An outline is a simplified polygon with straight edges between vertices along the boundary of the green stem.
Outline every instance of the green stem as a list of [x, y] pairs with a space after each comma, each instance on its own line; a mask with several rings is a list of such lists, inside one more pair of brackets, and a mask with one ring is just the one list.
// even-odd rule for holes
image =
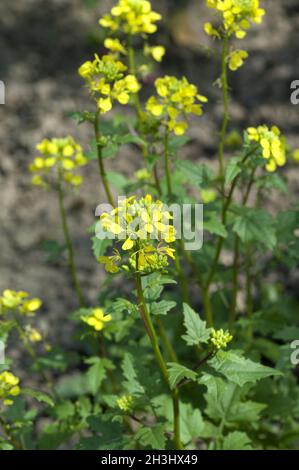
[[207, 323], [207, 324], [209, 327], [213, 327], [214, 323], [212, 309], [210, 298], [210, 295], [209, 286], [207, 287], [203, 287], [202, 291], [203, 295], [203, 300], [204, 312]]
[[64, 193], [62, 185], [63, 183], [62, 175], [62, 171], [63, 170], [59, 169], [58, 182], [58, 187], [59, 205], [62, 224], [64, 236], [68, 254], [68, 262], [71, 274], [72, 281], [75, 289], [80, 306], [83, 307], [84, 305], [84, 301], [82, 291], [78, 279], [76, 267], [74, 259], [74, 251], [72, 242], [67, 221], [66, 213], [64, 203]]
[[[135, 54], [132, 42], [132, 37], [130, 34], [128, 37], [128, 46], [129, 66], [129, 71], [131, 75], [137, 76], [136, 75]], [[139, 119], [140, 123], [142, 122], [143, 118], [143, 113], [140, 101], [139, 92], [138, 92], [133, 95], [133, 98], [137, 116]]]
[[160, 197], [162, 194], [161, 186], [160, 184], [158, 172], [157, 165], [156, 163], [153, 168], [153, 173], [155, 185], [157, 191]]
[[229, 40], [226, 34], [223, 40], [223, 44], [221, 62], [221, 84], [222, 88], [223, 108], [223, 118], [221, 127], [218, 153], [219, 165], [219, 177], [222, 189], [222, 193], [224, 193], [224, 148], [229, 119], [229, 92], [227, 72], [227, 58], [228, 54]]
[[[239, 235], [235, 235], [234, 250], [233, 276], [233, 284], [232, 303], [230, 311], [230, 317], [229, 322], [231, 327], [235, 320], [236, 314], [237, 300], [238, 284], [238, 280], [240, 265], [239, 266], [240, 246], [240, 240], [238, 236]], [[246, 206], [249, 198], [252, 187], [254, 183], [254, 179], [256, 170], [254, 167], [251, 173], [250, 180], [242, 201], [243, 206]]]
[[101, 136], [100, 129], [99, 118], [100, 114], [97, 110], [95, 117], [94, 124], [94, 128], [96, 140], [97, 153], [99, 170], [101, 178], [103, 184], [107, 199], [109, 203], [112, 207], [116, 207], [115, 206], [112, 194], [107, 177], [106, 171], [104, 165], [102, 154], [102, 147], [100, 141]]
[[246, 287], [247, 307], [247, 313], [249, 317], [251, 317], [253, 312], [253, 306], [252, 285], [252, 276], [251, 272], [252, 262], [252, 253], [251, 246], [252, 245], [248, 244], [246, 252], [246, 259], [245, 263], [246, 275]]
[[164, 161], [166, 178], [167, 182], [167, 186], [168, 196], [172, 196], [172, 190], [171, 173], [170, 169], [169, 152], [169, 133], [168, 129], [165, 130], [164, 147]]
[[158, 364], [163, 377], [166, 384], [170, 390], [173, 404], [174, 428], [174, 441], [175, 449], [178, 450], [184, 449], [183, 448], [180, 438], [180, 420], [179, 399], [178, 390], [176, 389], [172, 390], [169, 383], [169, 374], [159, 346], [158, 338], [153, 324], [146, 304], [143, 292], [141, 278], [140, 274], [138, 271], [138, 255], [136, 264], [137, 269], [136, 274], [136, 283], [139, 306], [141, 316], [145, 325], [146, 330], [152, 345], [155, 357]]
[[233, 273], [233, 278], [232, 299], [231, 307], [230, 309], [229, 322], [230, 330], [236, 318], [237, 297], [238, 289], [238, 281], [239, 267], [240, 245], [240, 241], [239, 237], [235, 234], [234, 248], [234, 252]]
[[[216, 249], [215, 255], [210, 269], [208, 273], [206, 281], [204, 283], [204, 291], [208, 291], [203, 294], [205, 295], [209, 295], [208, 293], [216, 272], [218, 264], [222, 250], [224, 242], [224, 238], [219, 236], [217, 244]], [[221, 217], [222, 224], [224, 225], [226, 224], [227, 214], [231, 204], [236, 187], [240, 177], [239, 173], [234, 179], [231, 185], [229, 193], [227, 197], [223, 202]], [[251, 155], [256, 151], [257, 147], [253, 147], [250, 151], [249, 150], [243, 158], [241, 164], [244, 164]], [[201, 277], [199, 279], [199, 284], [203, 285]], [[249, 198], [249, 191], [248, 194], [246, 192], [246, 197]], [[250, 185], [250, 188], [253, 183], [253, 179]], [[252, 179], [255, 176], [253, 172]], [[209, 311], [207, 314], [209, 315]]]
[[188, 287], [187, 280], [181, 263], [180, 256], [178, 252], [178, 250], [176, 250], [174, 262], [178, 278], [183, 302], [188, 303], [189, 305], [190, 301]]
[[3, 418], [0, 413], [0, 424], [3, 430], [3, 431], [7, 438], [14, 447], [15, 449], [20, 450], [25, 450], [25, 449], [22, 444], [17, 441], [13, 435], [10, 430], [10, 427]]
[[177, 356], [168, 337], [166, 332], [162, 321], [158, 315], [156, 318], [156, 323], [161, 340], [164, 347], [170, 360], [173, 362], [177, 362], [178, 360]]

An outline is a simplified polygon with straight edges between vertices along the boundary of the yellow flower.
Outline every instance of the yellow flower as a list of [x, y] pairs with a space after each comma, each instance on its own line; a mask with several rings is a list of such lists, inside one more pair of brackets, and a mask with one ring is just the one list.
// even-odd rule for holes
[[130, 412], [132, 409], [134, 401], [134, 398], [130, 395], [125, 395], [118, 399], [117, 400], [117, 404], [120, 410], [126, 412]]
[[40, 299], [36, 298], [29, 299], [29, 293], [22, 291], [15, 291], [7, 289], [4, 290], [0, 299], [0, 313], [3, 312], [17, 310], [20, 314], [28, 316], [34, 316], [36, 311], [41, 307], [42, 303]]
[[100, 256], [99, 261], [105, 264], [106, 271], [111, 272], [117, 272], [119, 264], [123, 256], [127, 255], [129, 258], [129, 265], [135, 269], [138, 263], [138, 270], [146, 270], [151, 271], [163, 269], [168, 265], [168, 258], [174, 258], [174, 250], [167, 245], [173, 243], [176, 238], [176, 232], [171, 222], [173, 217], [162, 202], [158, 200], [154, 201], [150, 195], [138, 199], [134, 196], [120, 200], [118, 207], [109, 212], [102, 213], [100, 220], [102, 229], [110, 234], [115, 238], [121, 241], [121, 246], [122, 254], [116, 249], [114, 256]]
[[25, 332], [27, 337], [30, 342], [34, 343], [42, 341], [42, 339], [43, 339], [41, 334], [38, 330], [34, 328], [29, 325], [28, 324], [25, 328]]
[[20, 394], [19, 379], [18, 377], [14, 376], [11, 372], [7, 371], [3, 371], [5, 372], [0, 373], [0, 400], [3, 400], [4, 405], [9, 406], [13, 404], [13, 400], [10, 398], [16, 396]]
[[207, 6], [212, 9], [216, 10], [219, 15], [221, 20], [221, 24], [216, 30], [211, 23], [206, 23], [204, 28], [206, 33], [211, 36], [217, 37], [219, 38], [224, 35], [229, 36], [235, 35], [236, 38], [243, 39], [246, 35], [251, 23], [260, 24], [265, 13], [264, 9], [260, 8], [259, 0], [206, 0]]
[[202, 115], [202, 104], [208, 101], [206, 97], [198, 93], [198, 88], [194, 85], [189, 83], [187, 79], [184, 77], [180, 80], [175, 77], [170, 76], [166, 76], [156, 80], [155, 85], [157, 93], [157, 97], [153, 96], [149, 98], [146, 104], [146, 110], [154, 116], [157, 117], [164, 117], [169, 131], [173, 132], [177, 135], [183, 135], [186, 131], [188, 127], [185, 116], [189, 114]]
[[286, 154], [285, 143], [284, 139], [281, 135], [280, 130], [274, 125], [270, 130], [266, 125], [262, 125], [256, 128], [251, 127], [247, 129], [248, 139], [253, 142], [257, 142], [260, 146], [261, 151], [263, 158], [267, 160], [266, 169], [270, 172], [274, 172], [278, 166], [284, 166], [286, 162]]
[[112, 8], [110, 13], [99, 20], [99, 24], [103, 27], [109, 29], [113, 32], [118, 31], [127, 35], [146, 35], [155, 33], [157, 29], [156, 22], [161, 20], [161, 15], [153, 11], [150, 2], [146, 0], [119, 0], [117, 5]]
[[220, 38], [220, 35], [218, 31], [213, 27], [211, 23], [207, 22], [204, 26], [204, 31], [205, 31], [207, 35], [218, 38]]
[[229, 57], [229, 66], [230, 70], [235, 71], [239, 68], [244, 64], [244, 60], [248, 57], [248, 53], [246, 51], [242, 50], [236, 50], [231, 53]]
[[104, 329], [106, 323], [111, 321], [112, 319], [111, 315], [106, 315], [104, 311], [100, 308], [93, 308], [89, 315], [85, 316], [81, 316], [81, 320], [85, 323], [87, 324], [97, 331], [100, 331]]
[[200, 192], [201, 197], [202, 201], [204, 204], [208, 204], [215, 201], [217, 197], [217, 193], [214, 190], [210, 189], [202, 189]]
[[63, 138], [43, 139], [36, 147], [41, 155], [35, 158], [29, 166], [29, 171], [35, 173], [32, 179], [32, 184], [39, 186], [47, 186], [46, 182], [49, 178], [51, 168], [55, 169], [58, 168], [63, 172], [64, 181], [75, 187], [80, 185], [82, 182], [82, 177], [74, 174], [71, 170], [74, 170], [79, 167], [87, 164], [87, 159], [84, 155], [81, 146], [70, 136]]
[[210, 340], [213, 345], [218, 349], [226, 348], [228, 344], [228, 343], [232, 341], [233, 337], [229, 332], [230, 331], [224, 331], [223, 329], [217, 330], [216, 331], [213, 327], [211, 330], [211, 335]]
[[292, 156], [293, 160], [297, 163], [299, 163], [299, 149], [297, 149], [293, 152]]
[[[138, 93], [140, 86], [135, 76], [131, 74], [125, 75], [124, 73], [128, 68], [120, 61], [111, 55], [105, 55], [100, 59], [96, 54], [94, 62], [92, 62], [93, 66], [88, 68], [89, 73], [85, 72], [84, 64], [79, 69], [79, 74], [86, 80], [90, 93], [96, 97], [98, 108], [101, 114], [105, 114], [111, 110], [113, 106], [113, 102], [116, 100], [123, 105], [128, 104], [131, 94]], [[115, 49], [120, 47], [121, 43], [109, 38], [108, 43], [112, 48], [112, 40]]]
[[155, 61], [160, 62], [161, 62], [166, 52], [165, 47], [161, 46], [155, 46], [153, 47], [145, 46], [144, 53], [145, 51], [145, 55], [151, 55]]
[[121, 53], [125, 55], [127, 54], [127, 52], [125, 48], [119, 40], [120, 39], [114, 38], [116, 39], [110, 38], [106, 38], [104, 42], [104, 44], [105, 48], [115, 53]]

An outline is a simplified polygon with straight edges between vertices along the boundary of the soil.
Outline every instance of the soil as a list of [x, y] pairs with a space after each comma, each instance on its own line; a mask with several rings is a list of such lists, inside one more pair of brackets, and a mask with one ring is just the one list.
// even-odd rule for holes
[[[1, 251], [0, 274], [0, 291], [6, 288], [21, 289], [43, 299], [44, 307], [41, 322], [43, 328], [50, 331], [50, 335], [61, 341], [67, 340], [70, 330], [56, 326], [77, 306], [65, 264], [47, 264], [45, 252], [40, 245], [47, 239], [62, 240], [56, 197], [51, 191], [44, 192], [31, 186], [27, 168], [35, 153], [35, 144], [44, 137], [59, 136], [71, 134], [87, 149], [92, 133], [87, 125], [77, 126], [66, 114], [75, 110], [89, 109], [89, 102], [77, 72], [77, 67], [99, 49], [96, 43], [98, 33], [97, 18], [110, 7], [111, 1], [97, 1], [95, 7], [87, 8], [84, 0], [2, 0], [0, 7], [1, 22], [1, 46], [0, 79], [6, 84], [6, 104], [0, 107], [1, 128], [0, 179], [1, 222], [0, 241]], [[291, 145], [299, 148], [299, 107], [290, 104], [290, 83], [299, 77], [299, 0], [269, 0], [263, 2], [268, 13], [262, 26], [254, 27], [241, 45], [250, 53], [246, 66], [232, 76], [231, 126], [240, 129], [252, 124], [275, 123], [282, 129]], [[213, 165], [215, 161], [217, 135], [221, 110], [218, 87], [212, 86], [219, 74], [219, 64], [210, 48], [215, 51], [215, 45], [202, 31], [202, 25], [210, 14], [203, 0], [185, 1], [152, 1], [155, 8], [165, 14], [167, 21], [162, 24], [158, 40], [167, 45], [168, 55], [160, 73], [184, 75], [199, 86], [200, 92], [210, 98], [203, 118], [193, 123], [190, 132], [193, 141], [181, 155], [197, 161], [208, 161]], [[85, 182], [80, 194], [67, 196], [67, 207], [80, 277], [90, 303], [94, 303], [103, 278], [103, 268], [96, 264], [92, 254], [90, 240], [85, 230], [94, 222], [94, 212], [98, 203], [104, 200], [95, 162], [84, 170]], [[108, 167], [129, 175], [140, 166], [140, 157], [134, 149], [124, 147], [116, 159], [107, 161]], [[289, 178], [292, 201], [298, 200], [298, 168], [290, 164], [283, 172]], [[278, 195], [271, 203], [275, 208], [284, 208], [290, 202]]]

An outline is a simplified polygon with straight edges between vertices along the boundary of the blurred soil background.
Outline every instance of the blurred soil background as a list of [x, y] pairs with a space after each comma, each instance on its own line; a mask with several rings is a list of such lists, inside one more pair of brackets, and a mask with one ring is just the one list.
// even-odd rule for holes
[[[50, 264], [46, 262], [47, 255], [42, 247], [46, 240], [62, 240], [56, 196], [53, 192], [31, 187], [27, 166], [35, 155], [35, 144], [45, 137], [72, 135], [87, 149], [93, 133], [87, 124], [79, 126], [66, 115], [75, 110], [91, 109], [91, 105], [77, 72], [78, 66], [97, 52], [102, 54], [101, 33], [97, 21], [101, 14], [109, 10], [113, 2], [106, 0], [1, 0], [0, 79], [6, 83], [6, 105], [0, 107], [0, 225], [0, 291], [6, 288], [22, 289], [42, 298], [44, 303], [41, 326], [62, 342], [68, 341], [69, 331], [66, 322], [60, 323], [77, 306], [65, 263]], [[291, 145], [299, 148], [299, 107], [290, 104], [290, 83], [299, 77], [299, 0], [263, 0], [267, 13], [263, 25], [252, 28], [247, 39], [240, 45], [251, 53], [246, 65], [232, 76], [231, 128], [241, 129], [251, 124], [276, 123], [287, 136]], [[190, 131], [192, 141], [182, 153], [182, 157], [214, 164], [221, 108], [218, 87], [213, 85], [219, 75], [219, 62], [215, 54], [216, 46], [203, 32], [203, 25], [211, 16], [211, 11], [206, 8], [204, 0], [152, 0], [153, 8], [162, 13], [164, 17], [154, 41], [167, 47], [167, 56], [162, 65], [157, 68], [157, 73], [183, 75], [198, 85], [201, 93], [209, 97], [204, 116], [193, 122]], [[79, 194], [67, 196], [67, 205], [81, 281], [90, 303], [94, 303], [103, 279], [103, 269], [95, 262], [91, 249], [90, 237], [85, 231], [94, 221], [94, 209], [104, 198], [97, 171], [97, 162], [93, 161], [84, 171], [85, 182]], [[141, 158], [135, 148], [124, 147], [116, 158], [106, 161], [108, 168], [123, 172], [128, 176], [142, 166]], [[289, 177], [292, 201], [298, 201], [298, 169], [291, 164], [282, 171]], [[289, 201], [278, 195], [272, 203], [273, 210], [287, 206]], [[150, 93], [152, 85], [146, 84], [146, 93]]]

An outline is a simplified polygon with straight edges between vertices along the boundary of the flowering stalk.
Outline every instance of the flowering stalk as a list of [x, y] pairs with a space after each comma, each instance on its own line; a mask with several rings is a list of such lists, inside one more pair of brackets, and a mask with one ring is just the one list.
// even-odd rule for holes
[[[211, 305], [209, 297], [209, 292], [211, 284], [214, 278], [222, 250], [224, 242], [224, 238], [219, 236], [218, 241], [216, 248], [215, 256], [210, 269], [208, 273], [206, 281], [202, 284], [202, 280], [203, 279], [199, 278], [199, 282], [203, 288], [203, 300], [205, 312], [208, 324], [213, 325], [213, 317]], [[231, 185], [229, 193], [226, 199], [224, 200], [222, 208], [221, 219], [223, 225], [226, 225], [227, 214], [230, 207], [237, 184], [239, 180], [240, 174], [238, 174], [234, 179]], [[241, 163], [244, 164], [251, 155], [257, 150], [257, 146], [255, 146], [247, 152], [243, 158]]]
[[169, 198], [172, 194], [172, 189], [171, 174], [170, 170], [169, 153], [169, 132], [168, 127], [166, 127], [164, 139], [164, 157], [165, 171], [167, 183], [167, 189]]
[[84, 301], [82, 292], [80, 284], [78, 280], [77, 271], [74, 259], [74, 251], [72, 242], [67, 221], [66, 213], [64, 203], [64, 193], [62, 183], [63, 185], [63, 173], [60, 167], [58, 170], [58, 188], [59, 206], [64, 236], [68, 254], [68, 262], [71, 274], [72, 281], [76, 292], [79, 303], [81, 307], [84, 305]]
[[[240, 238], [235, 234], [234, 248], [234, 252], [233, 275], [233, 283], [232, 298], [232, 302], [230, 312], [229, 324], [232, 325], [235, 320], [236, 316], [237, 299], [238, 285], [238, 279], [240, 266], [239, 262], [240, 250]], [[254, 181], [255, 173], [257, 168], [254, 168], [251, 173], [250, 180], [242, 201], [244, 207], [247, 204]]]
[[223, 116], [221, 129], [220, 133], [220, 137], [218, 153], [219, 163], [219, 176], [222, 192], [224, 195], [224, 148], [226, 135], [228, 126], [229, 116], [229, 109], [228, 111], [229, 103], [229, 90], [227, 72], [227, 60], [229, 44], [229, 40], [226, 34], [223, 39], [222, 53], [221, 62], [221, 84], [222, 88], [223, 108]]
[[98, 162], [100, 174], [104, 188], [109, 204], [113, 207], [115, 206], [114, 202], [110, 188], [105, 169], [103, 161], [102, 152], [102, 147], [100, 141], [101, 136], [99, 122], [100, 110], [97, 110], [96, 114], [95, 115], [94, 126], [96, 141], [97, 152]]
[[[128, 46], [129, 66], [129, 73], [135, 76], [136, 74], [135, 55], [133, 46], [132, 41], [132, 37], [130, 34], [128, 37]], [[140, 103], [139, 92], [139, 90], [136, 94], [135, 92], [133, 99], [134, 99], [134, 103], [137, 115], [141, 123], [143, 117], [143, 113], [142, 108]]]
[[178, 389], [171, 390], [169, 382], [169, 376], [168, 371], [159, 346], [158, 337], [151, 319], [145, 300], [142, 287], [141, 276], [138, 270], [138, 255], [136, 262], [137, 267], [136, 278], [136, 283], [137, 291], [140, 313], [153, 348], [154, 354], [165, 382], [170, 389], [173, 405], [174, 427], [174, 441], [175, 449], [180, 451], [183, 447], [180, 438], [180, 419], [179, 400]]

